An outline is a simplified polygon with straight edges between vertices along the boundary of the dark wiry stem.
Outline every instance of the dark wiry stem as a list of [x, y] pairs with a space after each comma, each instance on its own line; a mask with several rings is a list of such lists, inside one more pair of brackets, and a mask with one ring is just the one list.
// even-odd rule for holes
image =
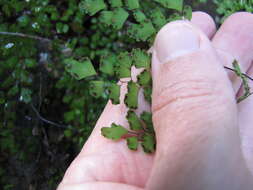
[[[253, 81], [253, 78], [252, 78], [246, 74], [244, 73], [241, 74], [243, 75], [249, 79]], [[235, 69], [234, 69], [224, 66], [224, 68], [232, 71], [235, 72]]]
[[69, 128], [67, 126], [61, 125], [54, 122], [48, 120], [42, 117], [35, 107], [31, 104], [32, 109], [33, 109], [36, 114], [38, 118], [44, 122], [59, 128]]

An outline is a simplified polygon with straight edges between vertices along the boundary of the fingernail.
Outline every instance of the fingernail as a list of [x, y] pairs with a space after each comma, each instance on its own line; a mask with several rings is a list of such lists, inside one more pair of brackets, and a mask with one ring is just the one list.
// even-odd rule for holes
[[187, 54], [188, 54], [197, 50], [200, 48], [200, 38], [198, 33], [191, 28], [191, 26], [187, 26], [186, 24], [178, 23], [176, 24], [173, 23], [166, 25], [158, 34], [155, 41], [155, 50], [157, 54], [158, 58], [161, 63], [165, 63], [171, 59]]

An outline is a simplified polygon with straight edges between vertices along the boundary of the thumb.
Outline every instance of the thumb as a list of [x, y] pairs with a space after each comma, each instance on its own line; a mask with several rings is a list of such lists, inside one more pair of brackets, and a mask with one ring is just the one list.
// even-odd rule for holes
[[[184, 21], [178, 21], [167, 24], [158, 34], [155, 41], [152, 62], [153, 86], [153, 92], [152, 107], [154, 127], [156, 132], [157, 142], [157, 150], [154, 165], [148, 185], [149, 189], [196, 189], [223, 189], [232, 181], [236, 181], [231, 174], [234, 173], [235, 165], [243, 161], [240, 151], [240, 147], [237, 125], [237, 115], [235, 99], [231, 84], [208, 38], [197, 28], [188, 22]], [[220, 170], [221, 167], [226, 169]]]

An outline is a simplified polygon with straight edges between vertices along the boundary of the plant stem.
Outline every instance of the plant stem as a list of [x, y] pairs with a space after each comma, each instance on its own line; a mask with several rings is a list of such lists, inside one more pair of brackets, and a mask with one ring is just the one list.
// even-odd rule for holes
[[[243, 75], [249, 79], [253, 81], [253, 78], [252, 78], [246, 74], [242, 73], [242, 75]], [[224, 66], [224, 68], [232, 71], [235, 72], [235, 69], [234, 69]]]
[[51, 41], [50, 39], [37, 36], [26, 34], [14, 32], [0, 32], [0, 35], [4, 35], [15, 36], [20, 37], [33, 39], [43, 41], [51, 42]]

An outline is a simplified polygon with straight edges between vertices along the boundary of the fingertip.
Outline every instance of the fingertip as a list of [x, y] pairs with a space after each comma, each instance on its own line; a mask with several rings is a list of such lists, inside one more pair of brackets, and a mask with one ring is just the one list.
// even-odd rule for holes
[[157, 35], [154, 46], [154, 50], [156, 51], [158, 58], [161, 63], [164, 63], [173, 58], [198, 50], [199, 48], [200, 43], [199, 34], [194, 28], [191, 24], [190, 22], [184, 21], [174, 21], [176, 22], [171, 22], [166, 25], [161, 29]]
[[213, 18], [208, 14], [204, 12], [200, 11], [195, 11], [194, 13], [193, 11], [191, 22], [192, 24], [202, 30], [208, 37], [210, 39], [212, 38], [216, 31], [216, 25]]

